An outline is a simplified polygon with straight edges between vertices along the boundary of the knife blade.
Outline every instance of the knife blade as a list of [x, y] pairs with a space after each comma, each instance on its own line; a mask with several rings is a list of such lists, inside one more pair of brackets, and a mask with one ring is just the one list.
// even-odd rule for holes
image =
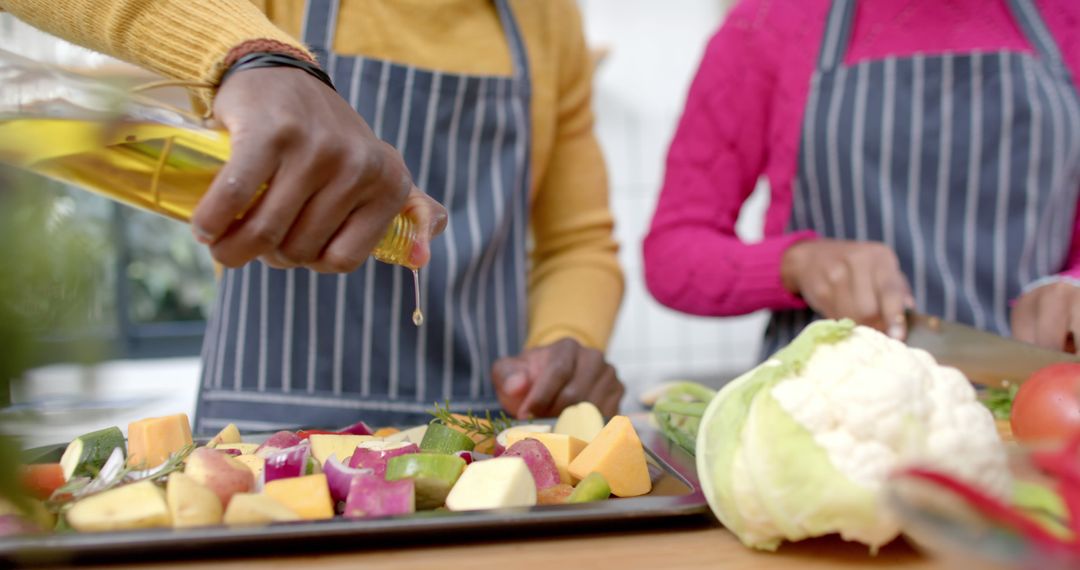
[[1050, 350], [1000, 336], [965, 325], [909, 311], [907, 315], [908, 335], [906, 341], [910, 347], [923, 349], [931, 354], [940, 364], [957, 368], [973, 382], [991, 387], [1006, 387], [1011, 384], [1021, 384], [1034, 372], [1048, 365], [1065, 362], [1080, 362], [1080, 355]]

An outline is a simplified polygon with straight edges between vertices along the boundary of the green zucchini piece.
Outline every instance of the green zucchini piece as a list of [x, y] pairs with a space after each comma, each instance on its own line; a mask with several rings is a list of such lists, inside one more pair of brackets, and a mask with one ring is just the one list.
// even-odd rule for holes
[[119, 448], [126, 453], [125, 439], [119, 427], [113, 426], [104, 429], [88, 433], [76, 438], [69, 444], [61, 458], [60, 462], [66, 480], [70, 480], [74, 477], [86, 476], [91, 477], [95, 476], [110, 456], [114, 449]]
[[436, 420], [430, 423], [419, 446], [421, 451], [427, 453], [436, 453], [451, 454], [461, 451], [472, 451], [476, 443], [468, 436]]
[[414, 480], [415, 506], [416, 510], [434, 509], [444, 505], [446, 497], [466, 466], [465, 461], [458, 456], [440, 453], [420, 453], [403, 455], [391, 458], [388, 462], [385, 477], [387, 481], [409, 478]]
[[597, 472], [592, 472], [579, 482], [566, 500], [567, 503], [581, 503], [604, 500], [608, 498], [611, 493], [609, 484], [601, 473]]

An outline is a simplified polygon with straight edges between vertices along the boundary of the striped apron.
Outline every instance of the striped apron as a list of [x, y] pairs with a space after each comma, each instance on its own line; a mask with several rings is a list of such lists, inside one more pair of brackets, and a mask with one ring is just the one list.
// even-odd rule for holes
[[489, 374], [492, 361], [522, 351], [525, 337], [525, 254], [530, 152], [530, 86], [524, 42], [506, 0], [495, 0], [515, 69], [509, 77], [458, 75], [332, 52], [339, 0], [308, 0], [302, 36], [331, 75], [340, 92], [369, 123], [378, 137], [394, 145], [401, 153], [418, 186], [449, 209], [449, 223], [444, 234], [433, 242], [431, 264], [420, 271], [424, 326], [412, 324], [412, 281], [407, 269], [370, 260], [351, 274], [320, 274], [304, 269], [276, 270], [258, 262], [224, 272], [215, 309], [206, 334], [196, 426], [199, 432], [213, 431], [230, 422], [248, 430], [269, 430], [303, 426], [329, 427], [346, 425], [361, 419], [372, 425], [407, 425], [426, 422], [433, 402], [450, 401], [455, 409], [499, 409]]
[[[893, 57], [847, 65], [843, 64], [856, 8], [856, 0], [833, 0], [816, 71], [812, 78], [804, 121], [790, 230], [813, 230], [826, 238], [881, 242], [893, 248], [909, 281], [919, 310], [1008, 336], [1010, 332], [1008, 306], [1027, 283], [1062, 270], [1070, 245], [1080, 182], [1080, 106], [1068, 69], [1032, 0], [1010, 0], [1011, 10], [1034, 49], [1034, 54], [1000, 51]], [[811, 310], [774, 312], [767, 328], [762, 358], [789, 343], [815, 316]]]

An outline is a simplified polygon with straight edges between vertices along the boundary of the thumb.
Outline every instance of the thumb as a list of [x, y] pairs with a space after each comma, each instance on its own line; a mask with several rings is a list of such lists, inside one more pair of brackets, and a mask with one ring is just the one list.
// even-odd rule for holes
[[446, 208], [414, 186], [413, 185], [402, 212], [405, 216], [412, 219], [417, 229], [413, 236], [413, 247], [409, 254], [408, 262], [412, 268], [424, 267], [430, 259], [430, 243], [434, 237], [442, 233], [446, 226], [448, 217]]
[[515, 415], [520, 407], [528, 392], [531, 384], [528, 373], [528, 366], [526, 360], [520, 357], [508, 357], [496, 361], [492, 369], [492, 377], [496, 393], [500, 403], [505, 410]]

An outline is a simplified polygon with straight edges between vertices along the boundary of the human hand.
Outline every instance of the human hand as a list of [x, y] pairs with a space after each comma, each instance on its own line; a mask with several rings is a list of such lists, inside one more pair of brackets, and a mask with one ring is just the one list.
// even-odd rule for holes
[[820, 239], [797, 242], [783, 254], [781, 272], [785, 287], [790, 291], [801, 296], [811, 308], [827, 318], [849, 318], [860, 324], [870, 326], [886, 332], [894, 338], [902, 339], [906, 336], [905, 309], [914, 307], [914, 300], [895, 253], [887, 246], [881, 243]]
[[1040, 286], [1022, 295], [1013, 307], [1011, 319], [1013, 337], [1019, 340], [1038, 345], [1049, 349], [1076, 353], [1075, 339], [1080, 338], [1080, 287], [1070, 283], [1059, 281]]
[[612, 366], [606, 362], [603, 352], [583, 346], [571, 339], [565, 338], [552, 344], [528, 350], [517, 356], [500, 359], [493, 365], [493, 381], [501, 406], [519, 419], [535, 417], [555, 417], [566, 407], [583, 401], [589, 401], [596, 405], [605, 416], [616, 415], [625, 390]]
[[414, 187], [400, 153], [376, 137], [362, 118], [334, 91], [304, 71], [290, 68], [261, 68], [234, 73], [222, 85], [213, 105], [214, 117], [229, 131], [233, 153], [197, 206], [191, 223], [198, 241], [208, 244], [213, 257], [222, 264], [234, 268], [259, 257], [274, 267], [302, 266], [321, 272], [349, 272], [360, 266], [378, 243], [393, 217], [404, 209], [422, 231], [411, 260], [418, 268], [429, 260], [429, 240], [446, 226], [446, 209]]

